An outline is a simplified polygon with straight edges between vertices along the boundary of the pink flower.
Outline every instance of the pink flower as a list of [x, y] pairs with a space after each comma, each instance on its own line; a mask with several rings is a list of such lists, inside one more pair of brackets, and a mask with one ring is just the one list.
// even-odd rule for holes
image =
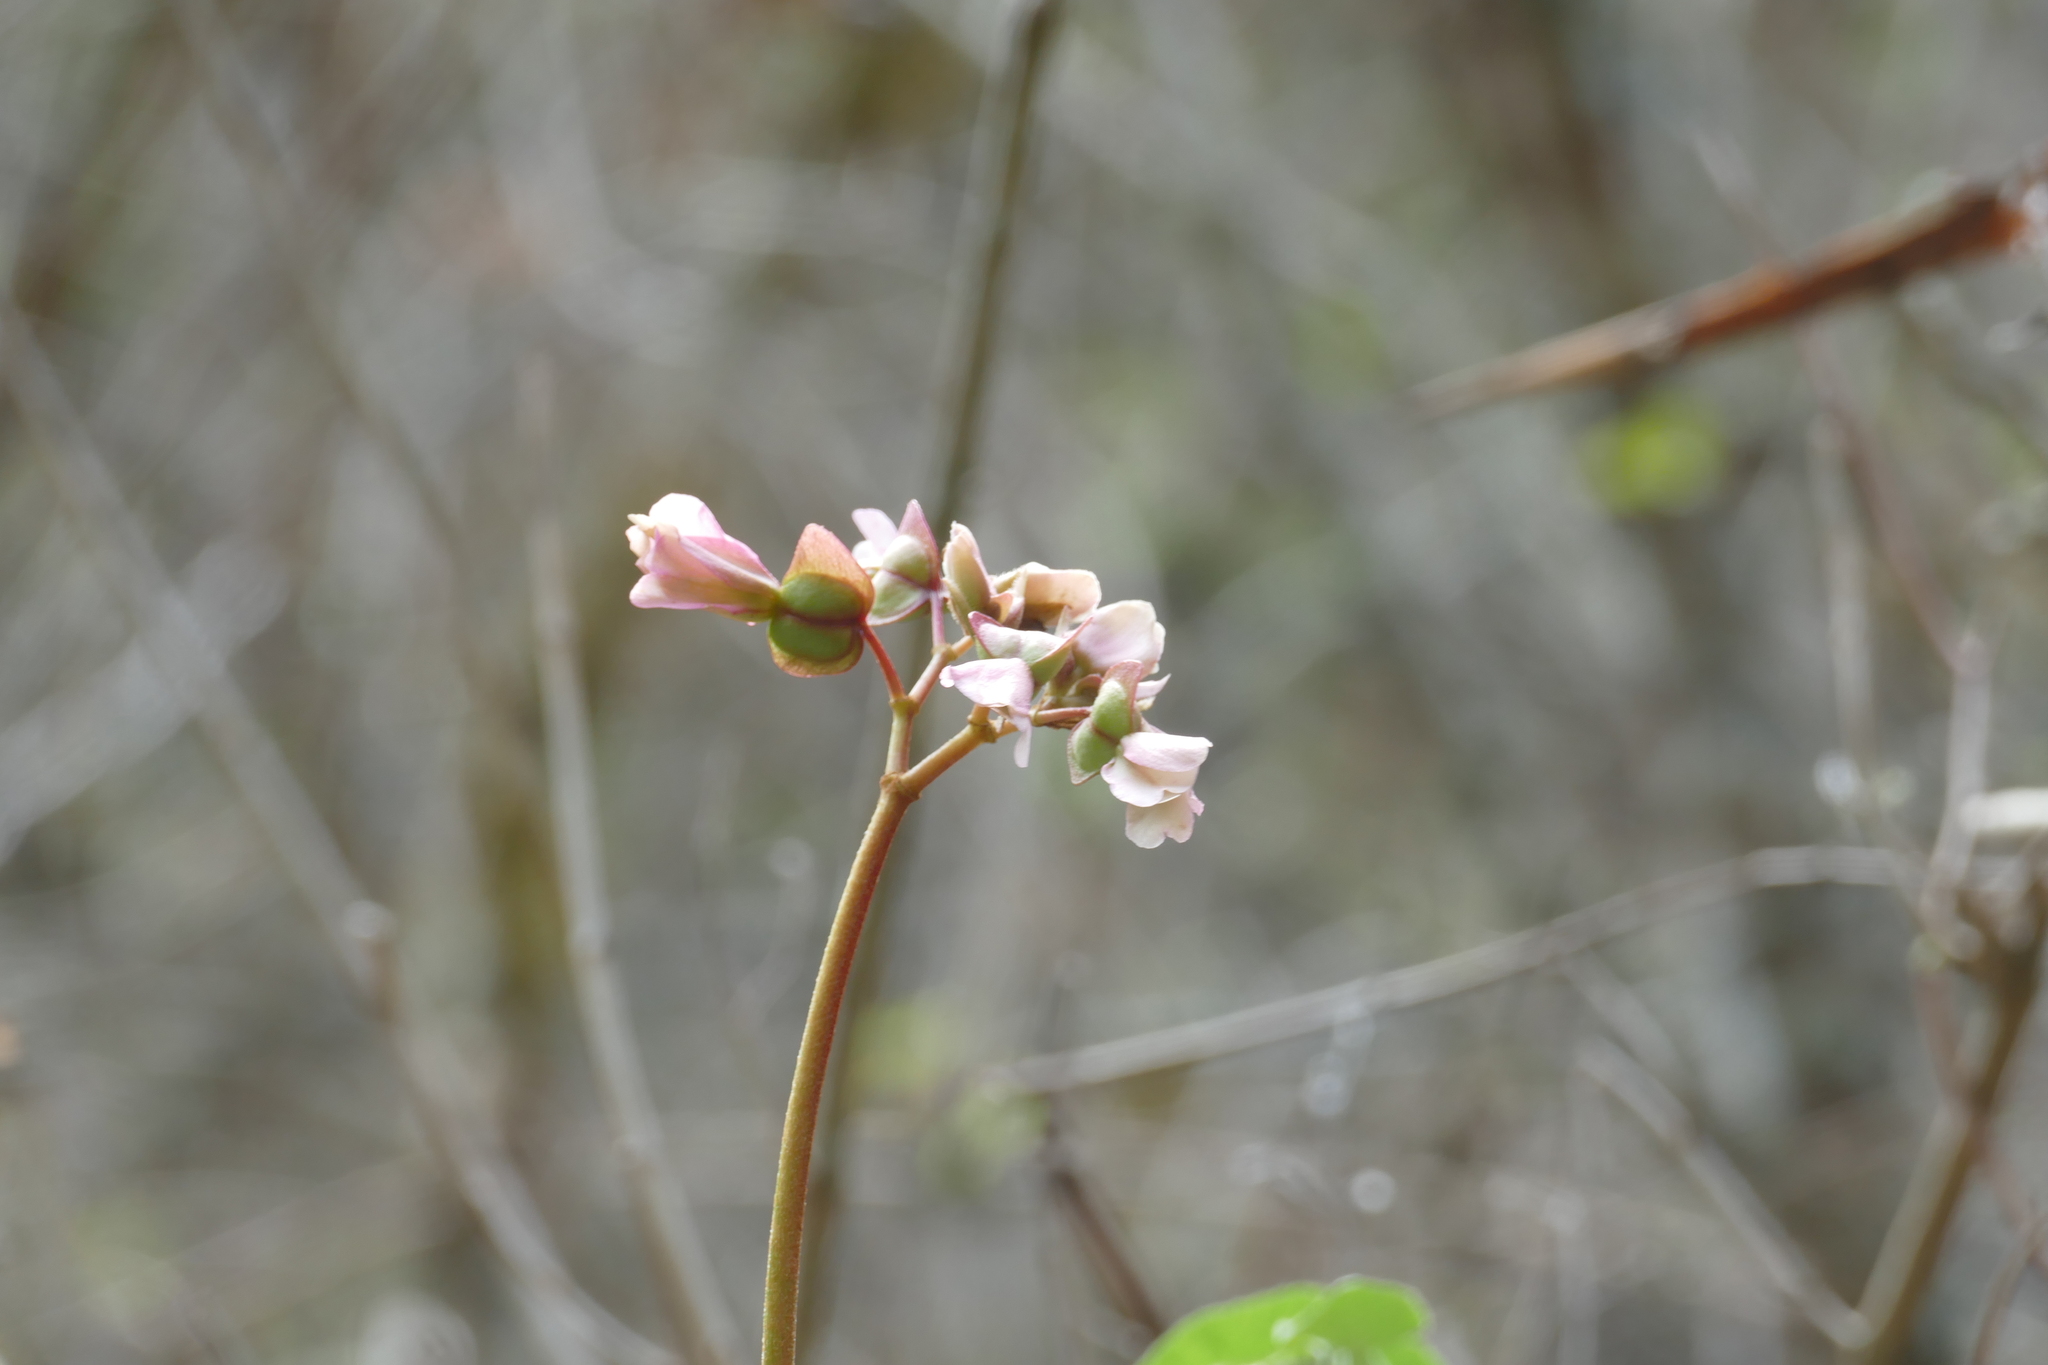
[[1155, 848], [1166, 838], [1185, 843], [1203, 806], [1192, 790], [1199, 770], [1212, 746], [1206, 738], [1178, 736], [1155, 730], [1143, 730], [1128, 735], [1119, 743], [1117, 756], [1104, 766], [1102, 774], [1113, 795], [1127, 804], [1126, 835], [1139, 847]]
[[865, 537], [851, 549], [855, 560], [874, 577], [875, 603], [869, 622], [878, 626], [905, 619], [941, 593], [941, 551], [917, 500], [910, 500], [899, 525], [877, 508], [856, 509], [851, 516]]
[[727, 535], [702, 500], [681, 493], [662, 497], [646, 515], [632, 514], [626, 536], [642, 575], [629, 596], [634, 605], [648, 608], [711, 609], [744, 621], [765, 621], [773, 615], [779, 583], [749, 546]]
[[1108, 670], [1086, 718], [1076, 725], [1068, 741], [1070, 778], [1079, 785], [1100, 771], [1113, 794], [1127, 804], [1126, 835], [1141, 847], [1157, 847], [1166, 837], [1185, 843], [1203, 806], [1193, 792], [1196, 777], [1212, 746], [1206, 738], [1171, 735], [1150, 726], [1143, 718], [1139, 703], [1164, 684], [1146, 684], [1139, 681], [1149, 664], [1142, 659], [1120, 661]]

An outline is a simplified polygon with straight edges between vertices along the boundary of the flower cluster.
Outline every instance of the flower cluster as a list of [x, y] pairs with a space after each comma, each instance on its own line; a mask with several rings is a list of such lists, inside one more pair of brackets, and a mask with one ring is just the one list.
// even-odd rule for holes
[[[1023, 767], [1035, 728], [1067, 729], [1069, 772], [1077, 785], [1099, 774], [1127, 808], [1126, 833], [1141, 848], [1187, 839], [1203, 806], [1192, 788], [1211, 741], [1166, 734], [1145, 717], [1167, 680], [1157, 674], [1166, 635], [1148, 601], [1104, 602], [1096, 574], [1029, 563], [996, 575], [988, 572], [972, 532], [956, 523], [943, 550], [914, 499], [898, 521], [871, 507], [852, 514], [863, 537], [850, 551], [831, 531], [813, 523], [802, 532], [789, 571], [778, 580], [749, 546], [727, 535], [701, 499], [673, 493], [631, 520], [627, 538], [643, 575], [630, 594], [635, 606], [713, 610], [749, 623], [765, 623], [774, 661], [797, 676], [821, 676], [850, 670], [869, 646], [882, 651], [872, 629], [929, 610], [933, 626], [936, 676], [1017, 736], [1016, 760]], [[948, 616], [964, 635], [948, 639]]]

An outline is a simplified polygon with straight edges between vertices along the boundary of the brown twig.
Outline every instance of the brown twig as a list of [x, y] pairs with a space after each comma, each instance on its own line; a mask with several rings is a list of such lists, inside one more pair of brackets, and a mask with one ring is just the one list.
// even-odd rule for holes
[[1965, 183], [1925, 208], [1858, 226], [1822, 243], [1803, 262], [1768, 262], [1725, 281], [1553, 338], [1513, 354], [1428, 382], [1413, 393], [1420, 412], [1433, 419], [1515, 397], [1664, 365], [1706, 347], [1806, 317], [1860, 295], [1890, 290], [1918, 274], [2013, 249], [2025, 236], [2030, 223], [2018, 200], [2042, 175], [2031, 164], [1998, 181]]
[[576, 627], [560, 530], [552, 517], [542, 515], [532, 530], [529, 553], [554, 825], [572, 983], [611, 1133], [655, 1284], [678, 1349], [697, 1365], [737, 1365], [747, 1352], [718, 1285], [712, 1259], [669, 1161], [611, 942], [612, 914], [604, 874], [587, 704], [576, 658]]
[[576, 1286], [514, 1168], [468, 1096], [463, 1070], [450, 1052], [407, 1011], [387, 912], [370, 900], [332, 832], [150, 545], [146, 530], [132, 513], [80, 417], [11, 302], [0, 302], [0, 376], [25, 421], [32, 445], [88, 550], [161, 674], [188, 711], [338, 958], [351, 987], [383, 1026], [423, 1128], [520, 1289], [585, 1349], [615, 1361], [654, 1365], [672, 1357], [616, 1321]]
[[1680, 873], [1562, 916], [1546, 924], [1434, 960], [1202, 1020], [1062, 1052], [1018, 1060], [991, 1068], [992, 1078], [1031, 1093], [1049, 1093], [1105, 1083], [1205, 1061], [1325, 1030], [1348, 1019], [1440, 1001], [1550, 966], [1598, 944], [1758, 890], [1828, 883], [1895, 888], [1898, 873], [1892, 855], [1880, 849], [1848, 847], [1794, 847], [1759, 850], [1732, 860]]
[[1137, 1266], [1111, 1213], [1105, 1208], [1080, 1167], [1065, 1136], [1056, 1103], [1048, 1111], [1040, 1158], [1050, 1197], [1068, 1221], [1085, 1256], [1101, 1282], [1116, 1312], [1145, 1333], [1147, 1343], [1163, 1334], [1168, 1324]]
[[[1812, 317], [1801, 313], [1794, 333], [1802, 365], [1831, 426], [1836, 450], [1854, 482], [1873, 527], [1879, 549], [1930, 644], [1952, 672], [1963, 668], [1954, 614], [1907, 507], [1878, 454], [1875, 441], [1850, 398], [1848, 386]], [[1733, 143], [1701, 137], [1695, 147], [1717, 193], [1762, 259], [1762, 269], [1783, 268], [1782, 252], [1747, 163]], [[2039, 169], [2031, 169], [2008, 178], [2008, 189], [2016, 205], [2019, 194], [2039, 178]], [[1813, 453], [1823, 455], [1827, 448], [1816, 443]]]
[[1858, 1348], [1870, 1339], [1869, 1325], [1830, 1286], [1726, 1155], [1706, 1136], [1682, 1102], [1624, 1049], [1605, 1039], [1593, 1039], [1581, 1046], [1577, 1065], [1633, 1113], [1664, 1142], [1732, 1228], [1775, 1287], [1831, 1342], [1844, 1349]]

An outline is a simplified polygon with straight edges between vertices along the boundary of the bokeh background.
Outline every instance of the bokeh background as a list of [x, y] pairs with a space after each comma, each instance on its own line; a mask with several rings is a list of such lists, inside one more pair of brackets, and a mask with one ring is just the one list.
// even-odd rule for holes
[[[2048, 133], [2048, 9], [2016, 0], [1074, 0], [1050, 57], [968, 519], [992, 562], [1088, 567], [1168, 623], [1163, 727], [1215, 739], [1193, 841], [1140, 852], [1100, 784], [1072, 790], [1052, 743], [1026, 773], [982, 754], [916, 809], [856, 997], [812, 1299], [820, 1365], [1131, 1360], [1143, 1338], [1092, 1276], [1038, 1136], [1047, 1110], [978, 1088], [977, 1067], [1267, 1001], [1472, 945], [1654, 878], [1760, 847], [1860, 841], [1873, 808], [1924, 843], [1939, 811], [1948, 683], [1888, 577], [1870, 569], [1877, 765], [1843, 758], [1808, 443], [1817, 402], [1782, 334], [1656, 375], [1422, 426], [1400, 400], [1414, 382], [1743, 268], [1754, 249], [1701, 163], [1702, 137], [1741, 152], [1774, 230], [1797, 245], [2014, 162]], [[573, 1269], [600, 1302], [660, 1334], [568, 989], [534, 661], [528, 528], [552, 517], [569, 546], [621, 960], [668, 1143], [739, 1321], [755, 1322], [775, 1140], [811, 971], [878, 769], [887, 706], [874, 673], [805, 682], [776, 673], [757, 632], [709, 616], [632, 612], [623, 518], [669, 490], [697, 493], [777, 568], [804, 524], [938, 496], [946, 320], [977, 113], [1008, 13], [992, 0], [8, 0], [0, 6], [0, 252], [17, 302], [132, 506], [374, 893], [396, 912], [416, 997], [455, 1042]], [[540, 1360], [497, 1260], [428, 1154], [391, 1061], [233, 791], [140, 647], [7, 406], [0, 421], [0, 1346], [7, 1362]], [[1293, 1277], [1385, 1274], [1429, 1295], [1447, 1359], [1462, 1362], [1799, 1362], [1826, 1358], [1663, 1146], [1572, 1069], [1614, 1008], [1839, 1291], [1854, 1299], [1935, 1093], [1907, 999], [1907, 918], [1884, 889], [1772, 891], [1628, 940], [1573, 982], [1555, 974], [1060, 1100], [1061, 1143], [1167, 1314]], [[1931, 279], [1831, 322], [1827, 336], [1950, 593], [1998, 636], [1992, 781], [2047, 781], [2048, 355], [2038, 344], [2041, 275], [2023, 260]], [[2011, 1234], [1973, 1195], [1923, 1329], [1924, 1360], [1958, 1359]], [[2005, 1124], [2023, 1172], [2044, 1180], [2041, 1061], [2023, 1061]], [[1999, 1359], [2048, 1352], [2048, 1299], [2026, 1286]], [[395, 431], [452, 515], [437, 522], [393, 450]]]

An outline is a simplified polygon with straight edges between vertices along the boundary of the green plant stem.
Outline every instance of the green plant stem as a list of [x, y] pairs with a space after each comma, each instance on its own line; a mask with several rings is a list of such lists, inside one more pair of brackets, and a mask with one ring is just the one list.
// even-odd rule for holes
[[799, 1273], [812, 1153], [834, 1036], [861, 932], [895, 836], [909, 807], [932, 781], [996, 734], [984, 708], [977, 707], [960, 733], [906, 772], [898, 767], [896, 755], [906, 752], [913, 707], [897, 707], [892, 729], [890, 770], [883, 776], [877, 804], [857, 851], [828, 936], [801, 1043], [785, 1122], [771, 1218], [763, 1318], [763, 1365], [793, 1365], [796, 1353]]
[[2027, 944], [2019, 947], [1999, 947], [1987, 985], [1992, 998], [1991, 1018], [1960, 1092], [1946, 1096], [1928, 1134], [1870, 1276], [1860, 1309], [1872, 1331], [1867, 1347], [1842, 1353], [1843, 1365], [1891, 1365], [1904, 1355], [1922, 1302], [1933, 1280], [1949, 1228], [1988, 1139], [2002, 1084], [2024, 1034], [2027, 1017], [2039, 985], [2040, 906], [2037, 899]]

